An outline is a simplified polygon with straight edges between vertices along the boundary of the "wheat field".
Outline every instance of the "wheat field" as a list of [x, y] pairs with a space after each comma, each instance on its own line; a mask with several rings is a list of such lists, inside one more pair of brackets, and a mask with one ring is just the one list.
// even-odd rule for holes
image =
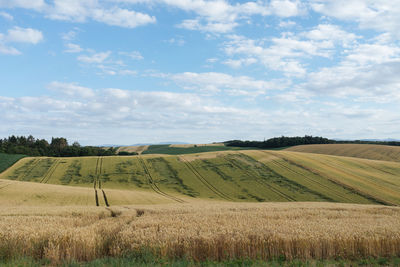
[[0, 254], [3, 259], [24, 256], [40, 259], [49, 259], [55, 264], [68, 260], [87, 261], [106, 256], [118, 257], [129, 254], [151, 253], [154, 257], [173, 259], [187, 258], [194, 261], [215, 260], [219, 261], [227, 259], [244, 258], [268, 260], [284, 256], [287, 259], [328, 259], [335, 258], [354, 259], [370, 257], [383, 257], [400, 256], [400, 208], [382, 206], [327, 203], [198, 203], [194, 204], [140, 205], [109, 208], [68, 207], [36, 207], [12, 206], [0, 209]]
[[[151, 155], [120, 157], [116, 156], [108, 157], [54, 158], [24, 158], [0, 175], [1, 183], [18, 182], [34, 182], [38, 184], [67, 186], [66, 195], [73, 193], [75, 186], [78, 193], [85, 189], [87, 197], [72, 201], [71, 204], [103, 205], [142, 204], [148, 203], [173, 202], [182, 203], [205, 199], [219, 201], [251, 202], [314, 201], [369, 204], [400, 205], [400, 163], [306, 153], [279, 151], [248, 150], [250, 151], [226, 151], [179, 155]], [[1, 191], [12, 196], [12, 192], [6, 193], [14, 187], [6, 187]], [[34, 202], [40, 201], [40, 197], [35, 197]], [[154, 193], [158, 196], [152, 200]]]
[[370, 159], [375, 160], [379, 160], [400, 162], [400, 147], [394, 146], [379, 145], [367, 144], [317, 144], [313, 145], [304, 145], [296, 146], [285, 149], [285, 151], [289, 151], [311, 153], [324, 154], [340, 156], [352, 157]]

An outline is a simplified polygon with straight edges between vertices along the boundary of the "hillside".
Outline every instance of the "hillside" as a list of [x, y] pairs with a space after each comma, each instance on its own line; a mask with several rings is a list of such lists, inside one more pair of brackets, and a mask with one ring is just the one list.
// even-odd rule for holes
[[[183, 203], [202, 199], [246, 202], [283, 201], [322, 201], [352, 203], [400, 205], [400, 164], [389, 162], [292, 152], [251, 150], [253, 151], [227, 151], [175, 156], [169, 155], [151, 155], [120, 157], [40, 158], [24, 158], [0, 175], [2, 184], [8, 182], [7, 180], [33, 182], [42, 184], [67, 185], [65, 190], [74, 194], [74, 186], [77, 193], [84, 189], [87, 199], [81, 201], [93, 206], [96, 202], [103, 207], [107, 202], [111, 205], [121, 204], [150, 203], [146, 197], [152, 198], [157, 195], [155, 202], [172, 202]], [[11, 185], [2, 189], [3, 193], [15, 187]], [[43, 193], [43, 190], [38, 188], [37, 192]], [[71, 205], [77, 202], [71, 201]]]
[[400, 162], [400, 147], [396, 146], [377, 145], [367, 144], [317, 144], [315, 145], [304, 145], [291, 147], [284, 150], [289, 151], [323, 154], [341, 156], [361, 158], [377, 160], [391, 161]]
[[10, 154], [0, 153], [0, 173], [2, 172], [11, 166], [20, 159], [24, 157], [25, 157], [25, 155], [15, 154]]

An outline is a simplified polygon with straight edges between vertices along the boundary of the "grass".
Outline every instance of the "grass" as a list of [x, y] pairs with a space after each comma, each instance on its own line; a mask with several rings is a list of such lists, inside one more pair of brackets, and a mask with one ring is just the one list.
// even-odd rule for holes
[[[182, 267], [193, 266], [216, 267], [223, 267], [228, 266], [232, 267], [253, 266], [263, 266], [278, 267], [282, 266], [287, 267], [300, 267], [313, 266], [317, 267], [332, 266], [330, 267], [339, 266], [400, 266], [400, 258], [371, 258], [359, 260], [346, 260], [342, 259], [330, 260], [290, 260], [278, 259], [266, 261], [247, 259], [242, 259], [230, 260], [219, 262], [212, 261], [196, 262], [184, 259], [182, 260], [157, 259], [152, 256], [135, 256], [127, 256], [119, 258], [103, 258], [88, 262], [65, 261], [58, 266], [71, 267], [82, 267], [115, 266], [123, 267], [138, 266], [161, 266]], [[46, 260], [37, 260], [30, 258], [20, 258], [9, 261], [0, 262], [0, 266], [5, 267], [23, 266], [38, 267], [52, 263]]]
[[0, 173], [4, 171], [14, 164], [16, 162], [22, 158], [27, 156], [23, 155], [15, 154], [10, 154], [0, 153]]
[[340, 259], [344, 261], [366, 263], [373, 259], [384, 263], [400, 255], [400, 208], [375, 205], [364, 205], [329, 203], [222, 203], [202, 202], [204, 203], [142, 206], [121, 206], [112, 208], [74, 207], [40, 207], [12, 206], [0, 210], [0, 261], [5, 262], [15, 259], [28, 258], [57, 265], [67, 262], [118, 262], [128, 255], [140, 262], [159, 263], [196, 264], [208, 262], [212, 264], [261, 262], [268, 261], [279, 263], [325, 261]]
[[[95, 179], [100, 182], [110, 205], [144, 203], [152, 203], [151, 196], [156, 195], [153, 202], [190, 202], [204, 199], [224, 201], [250, 202], [289, 201], [313, 201], [372, 204], [400, 205], [400, 163], [305, 153], [264, 150], [250, 150], [248, 151], [221, 151], [196, 154], [174, 155], [151, 155], [120, 157], [44, 158], [24, 158], [0, 175], [0, 184], [6, 185], [11, 180], [23, 182], [29, 181], [44, 184], [69, 185], [66, 195], [71, 195], [71, 190], [89, 190], [88, 200], [71, 200], [75, 206], [85, 201], [93, 205], [94, 194], [93, 189]], [[11, 187], [0, 189], [6, 196], [13, 187], [17, 187], [16, 183]], [[143, 196], [142, 200], [130, 196], [135, 194]], [[18, 196], [9, 196], [16, 201]], [[44, 202], [51, 201], [42, 198]], [[22, 189], [23, 183], [18, 185]], [[38, 203], [36, 197], [33, 202]]]
[[331, 155], [351, 157], [370, 159], [375, 160], [379, 160], [400, 162], [400, 147], [392, 146], [379, 145], [365, 144], [318, 144], [314, 145], [304, 145], [291, 147], [286, 149], [286, 151], [302, 152], [309, 153], [326, 154]]

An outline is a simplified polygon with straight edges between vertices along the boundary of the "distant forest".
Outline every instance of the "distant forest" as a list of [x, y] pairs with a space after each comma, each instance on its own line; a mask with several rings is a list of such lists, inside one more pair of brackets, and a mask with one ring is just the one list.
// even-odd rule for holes
[[325, 138], [321, 137], [307, 136], [302, 137], [284, 137], [286, 136], [272, 138], [267, 140], [261, 141], [250, 141], [232, 140], [224, 142], [225, 146], [242, 147], [270, 148], [280, 148], [300, 145], [317, 144], [374, 144], [394, 146], [400, 146], [400, 142], [396, 141], [365, 141], [361, 140], [347, 141], [339, 141]]
[[66, 138], [52, 138], [51, 143], [49, 143], [44, 139], [36, 139], [31, 135], [27, 137], [21, 136], [14, 136], [14, 135], [4, 139], [0, 139], [0, 153], [15, 154], [21, 154], [29, 156], [40, 156], [63, 157], [90, 156], [109, 156], [117, 154], [115, 148], [104, 149], [99, 147], [89, 146], [82, 146], [77, 142], [75, 142], [70, 146]]
[[[82, 146], [77, 142], [72, 143], [72, 145], [69, 144], [66, 138], [59, 137], [55, 138], [53, 137], [50, 143], [44, 139], [36, 139], [31, 135], [27, 137], [23, 136], [12, 136], [0, 140], [0, 153], [13, 154], [18, 154], [30, 156], [68, 157], [91, 156], [111, 156], [117, 154], [117, 148], [104, 148], [93, 146]], [[224, 142], [225, 145], [229, 147], [241, 147], [267, 149], [281, 148], [299, 145], [316, 144], [343, 144], [347, 143], [358, 144], [375, 144], [395, 146], [400, 146], [400, 142], [396, 141], [365, 141], [361, 140], [349, 141], [341, 141], [333, 140], [321, 137], [307, 136], [301, 137], [277, 137], [262, 141], [249, 141], [233, 140]], [[121, 151], [117, 155], [135, 155], [138, 153]]]

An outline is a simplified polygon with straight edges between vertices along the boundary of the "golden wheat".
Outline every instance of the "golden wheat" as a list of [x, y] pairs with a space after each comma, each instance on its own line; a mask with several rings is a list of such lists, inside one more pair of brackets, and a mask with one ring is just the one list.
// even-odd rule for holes
[[11, 207], [0, 210], [0, 255], [4, 258], [20, 256], [31, 256], [38, 259], [47, 258], [56, 263], [62, 260], [71, 260], [86, 261], [105, 256], [119, 256], [129, 253], [139, 253], [144, 250], [159, 257], [178, 258], [186, 257], [198, 261], [206, 259], [215, 260], [238, 258], [269, 259], [284, 256], [288, 259], [298, 258], [302, 259], [351, 258], [400, 256], [400, 208], [380, 206], [325, 203], [260, 203], [199, 203], [193, 204], [177, 205], [127, 206], [110, 209], [104, 208], [72, 207], [51, 207], [43, 208]]

